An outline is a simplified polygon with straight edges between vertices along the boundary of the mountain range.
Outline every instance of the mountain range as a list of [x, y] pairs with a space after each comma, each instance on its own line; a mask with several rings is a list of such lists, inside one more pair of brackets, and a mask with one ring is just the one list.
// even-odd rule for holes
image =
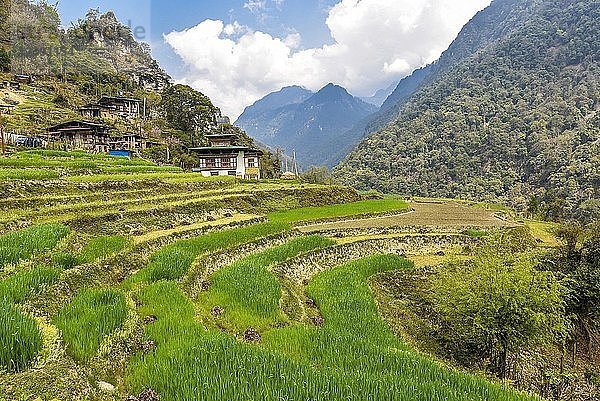
[[297, 86], [286, 87], [279, 91], [268, 95], [245, 109], [244, 113], [239, 117], [235, 124], [259, 141], [275, 148], [282, 148], [289, 156], [295, 151], [298, 162], [304, 166], [330, 164], [332, 152], [338, 146], [346, 147], [347, 140], [342, 136], [359, 121], [377, 110], [376, 106], [351, 95], [341, 86], [329, 84], [315, 93]]

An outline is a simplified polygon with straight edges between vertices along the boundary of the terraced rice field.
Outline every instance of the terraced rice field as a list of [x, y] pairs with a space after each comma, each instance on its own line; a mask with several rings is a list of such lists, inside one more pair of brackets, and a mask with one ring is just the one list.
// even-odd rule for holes
[[479, 207], [449, 201], [444, 203], [430, 202], [426, 203], [420, 202], [410, 203], [411, 210], [404, 213], [385, 216], [346, 220], [306, 225], [298, 228], [305, 233], [332, 230], [342, 230], [397, 227], [427, 227], [443, 229], [495, 228], [510, 227], [516, 226], [515, 222], [505, 220], [499, 217], [497, 212]]
[[[31, 155], [38, 167], [56, 173], [51, 180], [12, 179], [0, 181], [0, 190], [6, 195], [0, 204], [0, 400], [126, 400], [229, 400], [535, 400], [530, 396], [472, 374], [456, 371], [418, 353], [397, 336], [380, 316], [368, 280], [382, 272], [411, 270], [414, 264], [404, 256], [417, 251], [425, 255], [462, 247], [478, 240], [476, 235], [460, 232], [391, 232], [340, 242], [340, 234], [348, 239], [361, 224], [371, 229], [377, 221], [396, 221], [403, 226], [438, 223], [430, 206], [411, 205], [394, 198], [366, 200], [350, 188], [289, 183], [205, 179], [182, 172], [152, 173], [131, 171], [124, 176], [104, 176], [102, 171], [89, 171], [82, 180], [54, 163], [67, 157], [63, 153]], [[447, 227], [508, 227], [483, 209], [461, 209], [451, 204], [434, 206], [446, 213]], [[92, 155], [74, 155], [73, 164], [96, 161]]]

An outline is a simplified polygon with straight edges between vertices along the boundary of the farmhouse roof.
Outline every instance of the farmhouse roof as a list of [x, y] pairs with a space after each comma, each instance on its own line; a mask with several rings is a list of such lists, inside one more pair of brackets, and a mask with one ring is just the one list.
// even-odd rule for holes
[[98, 103], [107, 102], [117, 101], [121, 101], [132, 102], [141, 103], [141, 100], [139, 99], [123, 97], [106, 96], [102, 96], [98, 101]]

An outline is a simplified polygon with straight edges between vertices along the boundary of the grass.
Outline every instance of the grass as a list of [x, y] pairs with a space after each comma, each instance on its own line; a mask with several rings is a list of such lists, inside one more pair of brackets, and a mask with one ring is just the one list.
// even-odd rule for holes
[[282, 294], [280, 282], [269, 272], [268, 267], [312, 250], [324, 248], [336, 244], [332, 240], [319, 236], [314, 235], [294, 239], [282, 245], [271, 248], [259, 253], [251, 255], [215, 272], [211, 278], [211, 286], [209, 291], [201, 294], [199, 298], [199, 304], [206, 316], [210, 316], [211, 309], [216, 306], [223, 307], [225, 311], [218, 323], [221, 327], [225, 324], [238, 332], [242, 332], [250, 326], [262, 331], [269, 327], [283, 323], [286, 319], [279, 308], [279, 302]]
[[344, 204], [340, 204], [318, 207], [309, 207], [284, 211], [273, 212], [268, 216], [271, 221], [290, 223], [305, 221], [354, 216], [359, 215], [380, 214], [400, 211], [408, 209], [409, 205], [404, 200], [389, 198], [384, 199], [368, 200]]
[[118, 290], [110, 289], [84, 289], [78, 293], [74, 299], [55, 316], [54, 322], [61, 331], [69, 354], [79, 361], [84, 361], [94, 356], [104, 338], [122, 325], [127, 315], [127, 307], [124, 294]]
[[50, 249], [56, 246], [60, 240], [66, 236], [69, 232], [69, 228], [61, 224], [42, 224], [0, 236], [0, 268], [9, 264], [16, 264], [20, 261], [31, 257], [36, 252]]
[[559, 225], [555, 223], [529, 220], [525, 220], [525, 225], [529, 228], [531, 233], [539, 242], [541, 246], [552, 248], [559, 247], [561, 243], [554, 233]]
[[57, 179], [61, 176], [57, 171], [45, 169], [12, 168], [0, 168], [0, 180], [48, 180]]
[[24, 314], [15, 307], [8, 303], [0, 301], [0, 369], [3, 368], [11, 372], [16, 372], [24, 370], [30, 365], [42, 348], [43, 342], [42, 336], [38, 327], [34, 319]]
[[163, 401], [180, 400], [212, 400], [225, 399], [230, 401], [273, 400], [416, 400], [494, 400], [505, 401], [534, 399], [473, 375], [457, 372], [442, 366], [414, 352], [394, 336], [387, 324], [380, 318], [366, 280], [369, 276], [380, 272], [411, 267], [410, 261], [397, 257], [380, 255], [353, 262], [317, 276], [308, 287], [309, 295], [317, 301], [325, 319], [325, 326], [321, 328], [298, 325], [266, 332], [260, 345], [252, 345], [236, 341], [234, 337], [216, 330], [207, 330], [195, 320], [194, 306], [173, 282], [158, 282], [140, 291], [141, 315], [154, 315], [159, 319], [147, 328], [146, 336], [156, 342], [156, 351], [146, 354], [139, 353], [132, 360], [127, 371], [126, 384], [131, 393], [137, 393], [149, 387], [157, 391]]
[[132, 280], [148, 280], [153, 282], [161, 280], [173, 280], [181, 278], [189, 269], [195, 258], [202, 254], [239, 245], [253, 240], [282, 232], [288, 228], [287, 224], [277, 223], [262, 223], [260, 224], [215, 232], [191, 239], [179, 241], [163, 248], [154, 254], [148, 267], [140, 271]]
[[469, 229], [464, 232], [465, 236], [466, 235], [473, 238], [480, 238], [485, 237], [489, 235], [489, 232], [483, 230], [473, 229]]
[[61, 271], [57, 268], [51, 267], [39, 267], [31, 269], [20, 271], [1, 281], [0, 282], [0, 302], [4, 301], [6, 303], [11, 304], [24, 302], [28, 297], [41, 289], [44, 285], [48, 285], [54, 283], [59, 279]]
[[17, 153], [12, 157], [0, 159], [0, 178], [4, 175], [6, 179], [38, 180], [59, 178], [60, 173], [67, 175], [83, 174], [79, 177], [85, 177], [87, 173], [98, 175], [102, 173], [108, 175], [128, 173], [164, 173], [183, 172], [179, 167], [165, 166], [159, 166], [146, 160], [111, 157], [107, 155], [96, 155], [84, 152], [44, 151], [27, 151]]
[[198, 173], [184, 173], [170, 172], [165, 172], [134, 173], [130, 174], [100, 174], [88, 175], [72, 176], [67, 178], [67, 181], [74, 182], [116, 182], [131, 181], [160, 180], [167, 180], [176, 179], [184, 182], [190, 179], [203, 182], [208, 181], [226, 182], [235, 181], [235, 177], [204, 177]]
[[91, 263], [96, 261], [105, 259], [123, 250], [132, 244], [131, 239], [123, 236], [102, 236], [90, 240], [81, 251], [78, 257], [80, 263]]

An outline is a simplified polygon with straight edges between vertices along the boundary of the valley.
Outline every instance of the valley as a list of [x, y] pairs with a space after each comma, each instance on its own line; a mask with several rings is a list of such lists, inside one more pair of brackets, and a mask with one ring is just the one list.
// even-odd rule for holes
[[[402, 0], [318, 1], [152, 2], [152, 7], [110, 0], [87, 11], [78, 2], [0, 0], [0, 401], [600, 401], [600, 80], [600, 6], [597, 0], [515, 0], [410, 2]], [[125, 19], [146, 15], [145, 27]]]

